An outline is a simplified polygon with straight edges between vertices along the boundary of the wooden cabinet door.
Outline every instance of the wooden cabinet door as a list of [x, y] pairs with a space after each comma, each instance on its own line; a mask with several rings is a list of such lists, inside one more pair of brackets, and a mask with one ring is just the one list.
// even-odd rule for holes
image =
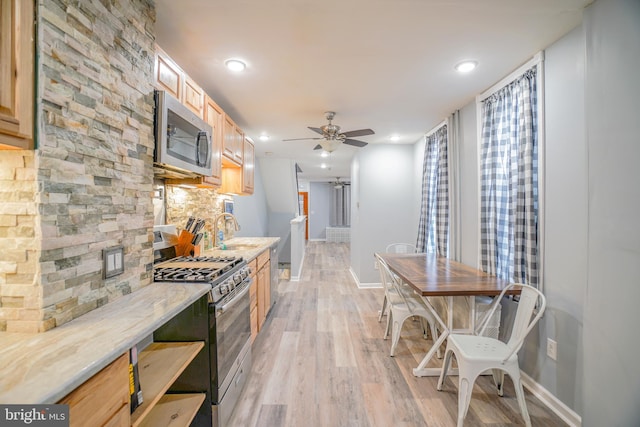
[[0, 0], [0, 149], [13, 148], [28, 149], [33, 148], [33, 104], [34, 30], [34, 2], [18, 0]]
[[204, 93], [203, 89], [187, 76], [185, 76], [184, 92], [184, 96], [183, 103], [186, 106], [200, 118], [204, 118]]
[[[129, 400], [129, 378], [128, 369], [129, 361], [128, 354], [125, 353], [120, 357], [92, 377], [60, 401], [59, 403], [69, 405], [70, 426], [80, 426], [123, 425], [123, 417], [125, 425], [130, 424], [128, 415], [130, 411]], [[122, 411], [124, 406], [127, 412]]]
[[242, 165], [243, 161], [244, 140], [245, 140], [244, 132], [236, 125], [234, 130], [235, 142], [233, 154], [233, 160], [240, 165]]
[[223, 131], [224, 138], [223, 147], [223, 165], [227, 166], [236, 167], [240, 166], [240, 164], [236, 159], [235, 154], [237, 150], [237, 137], [236, 126], [232, 119], [226, 115], [224, 116]]
[[204, 178], [205, 182], [215, 186], [220, 186], [222, 181], [222, 160], [223, 140], [224, 136], [223, 132], [224, 112], [210, 97], [206, 96], [205, 99], [205, 120], [212, 128], [212, 176]]
[[242, 188], [243, 194], [253, 194], [254, 190], [254, 179], [255, 159], [254, 146], [250, 139], [245, 137], [244, 140], [243, 167]]
[[156, 45], [155, 70], [155, 85], [157, 89], [164, 90], [182, 102], [184, 81], [184, 74], [178, 65], [160, 48]]

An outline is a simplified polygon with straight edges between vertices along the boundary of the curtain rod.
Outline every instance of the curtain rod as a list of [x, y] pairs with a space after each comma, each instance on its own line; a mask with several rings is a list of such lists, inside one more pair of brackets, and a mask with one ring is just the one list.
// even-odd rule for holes
[[492, 86], [487, 90], [479, 95], [476, 96], [476, 102], [483, 102], [492, 95], [496, 92], [504, 87], [523, 74], [528, 70], [544, 61], [544, 51], [540, 51], [531, 59], [524, 64], [519, 67], [497, 83]]
[[448, 124], [448, 119], [449, 118], [445, 119], [434, 127], [424, 135], [424, 137], [428, 137], [434, 133], [438, 130], [443, 126]]

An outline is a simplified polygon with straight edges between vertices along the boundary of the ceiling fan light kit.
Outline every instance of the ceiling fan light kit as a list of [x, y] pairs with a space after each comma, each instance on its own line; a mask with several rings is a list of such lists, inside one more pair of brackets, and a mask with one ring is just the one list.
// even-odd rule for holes
[[321, 135], [321, 137], [309, 138], [304, 138], [286, 139], [282, 141], [311, 140], [319, 140], [320, 142], [314, 148], [315, 150], [322, 149], [330, 153], [336, 150], [340, 144], [345, 144], [360, 147], [365, 147], [368, 143], [350, 138], [376, 134], [372, 129], [362, 129], [340, 133], [341, 127], [332, 123], [332, 121], [336, 113], [332, 111], [326, 111], [325, 116], [328, 124], [318, 127], [309, 127], [307, 128]]

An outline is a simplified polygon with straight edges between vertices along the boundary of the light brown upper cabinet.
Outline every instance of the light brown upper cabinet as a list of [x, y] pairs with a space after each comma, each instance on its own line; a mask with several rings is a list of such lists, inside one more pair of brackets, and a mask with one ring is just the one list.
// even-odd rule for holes
[[242, 165], [243, 159], [243, 154], [242, 156], [243, 148], [244, 134], [242, 131], [229, 116], [225, 115], [223, 127], [224, 140], [223, 153], [223, 166], [238, 167]]
[[203, 89], [187, 76], [185, 74], [184, 97], [183, 104], [196, 114], [199, 118], [204, 118], [204, 93]]
[[205, 95], [205, 120], [213, 129], [211, 141], [212, 139], [212, 173], [211, 177], [205, 177], [204, 180], [211, 185], [220, 186], [222, 177], [222, 159], [223, 133], [224, 111], [209, 97]]
[[249, 138], [245, 137], [244, 139], [243, 154], [243, 187], [242, 189], [244, 194], [253, 194], [254, 190], [254, 178], [255, 160], [254, 145]]
[[251, 195], [254, 191], [254, 172], [255, 164], [254, 145], [250, 139], [245, 137], [243, 141], [243, 145], [244, 157], [242, 167], [235, 166], [231, 167], [227, 166], [223, 167], [222, 176], [222, 185], [220, 191], [222, 193], [240, 195]]
[[0, 149], [33, 149], [33, 122], [34, 78], [33, 74], [34, 62], [34, 2], [19, 0], [0, 0]]
[[182, 102], [184, 83], [184, 74], [180, 68], [161, 48], [156, 45], [155, 70], [155, 85], [157, 89], [164, 90]]

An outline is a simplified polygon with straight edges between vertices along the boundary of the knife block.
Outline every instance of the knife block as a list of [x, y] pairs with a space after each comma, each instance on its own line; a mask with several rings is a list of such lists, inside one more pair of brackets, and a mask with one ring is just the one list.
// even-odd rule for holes
[[194, 245], [191, 243], [195, 235], [183, 229], [178, 237], [178, 241], [176, 245], [176, 256], [191, 256], [191, 253], [194, 249]]

